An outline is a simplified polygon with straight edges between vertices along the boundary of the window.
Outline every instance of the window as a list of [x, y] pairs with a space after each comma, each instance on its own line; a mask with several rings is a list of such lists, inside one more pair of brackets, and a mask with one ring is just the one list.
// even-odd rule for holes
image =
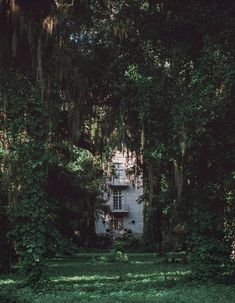
[[125, 173], [124, 169], [123, 164], [119, 163], [114, 163], [115, 174], [115, 178], [118, 179], [123, 178], [124, 176], [124, 171]]
[[119, 189], [114, 189], [113, 192], [113, 206], [114, 210], [120, 210], [122, 209], [123, 199], [123, 195], [121, 190]]

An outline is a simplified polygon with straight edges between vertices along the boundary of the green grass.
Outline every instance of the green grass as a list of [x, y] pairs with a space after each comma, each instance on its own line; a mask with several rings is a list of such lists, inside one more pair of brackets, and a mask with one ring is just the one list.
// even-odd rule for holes
[[231, 303], [235, 302], [235, 289], [233, 286], [219, 285], [207, 283], [200, 284], [190, 279], [190, 271], [187, 265], [165, 263], [153, 254], [128, 254], [128, 260], [126, 261], [121, 259], [117, 260], [115, 256], [111, 254], [81, 254], [72, 258], [55, 258], [48, 261], [49, 275], [50, 281], [43, 288], [33, 291], [28, 288], [21, 288], [21, 277], [17, 274], [5, 276], [0, 276], [0, 288], [4, 290], [9, 290], [20, 298], [19, 302], [42, 303], [83, 303], [88, 302], [111, 303], [122, 302], [131, 303], [146, 302], [150, 303], [154, 302], [165, 303], [184, 303], [188, 302], [193, 303]]

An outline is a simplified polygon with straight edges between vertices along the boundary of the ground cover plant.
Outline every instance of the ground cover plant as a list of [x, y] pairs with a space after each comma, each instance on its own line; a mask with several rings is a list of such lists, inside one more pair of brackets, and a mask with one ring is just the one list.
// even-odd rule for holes
[[21, 278], [18, 273], [1, 276], [0, 281], [1, 290], [0, 295], [1, 303], [9, 302], [22, 303], [26, 302], [35, 303], [72, 303], [99, 302], [103, 303], [114, 302], [146, 302], [172, 303], [176, 302], [183, 303], [190, 302], [195, 303], [199, 302], [210, 303], [214, 302], [229, 303], [234, 302], [235, 294], [235, 289], [233, 285], [219, 284], [213, 284], [209, 282], [200, 283], [191, 279], [189, 265], [181, 263], [181, 258], [175, 258], [176, 262], [172, 262], [172, 258], [166, 257], [160, 257], [152, 253], [125, 254], [126, 258], [120, 258], [120, 253], [91, 253], [93, 254], [85, 253], [72, 257], [58, 257], [48, 260], [48, 282], [44, 285], [33, 290], [27, 287], [23, 287], [21, 283]]

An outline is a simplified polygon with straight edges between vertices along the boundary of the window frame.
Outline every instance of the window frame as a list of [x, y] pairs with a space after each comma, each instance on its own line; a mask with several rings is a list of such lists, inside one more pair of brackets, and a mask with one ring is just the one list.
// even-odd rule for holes
[[112, 196], [113, 204], [113, 209], [116, 210], [121, 210], [123, 209], [124, 199], [124, 195], [122, 190], [120, 189], [113, 189], [113, 198]]

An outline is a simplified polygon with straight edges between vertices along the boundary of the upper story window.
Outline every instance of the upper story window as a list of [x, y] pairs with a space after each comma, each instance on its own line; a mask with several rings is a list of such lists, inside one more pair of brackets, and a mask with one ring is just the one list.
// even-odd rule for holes
[[119, 189], [114, 189], [113, 192], [113, 206], [114, 210], [117, 210], [122, 209], [123, 201], [123, 194], [121, 190]]
[[125, 177], [125, 170], [122, 163], [114, 163], [114, 170], [115, 168], [114, 173], [115, 178], [120, 179], [121, 179]]

